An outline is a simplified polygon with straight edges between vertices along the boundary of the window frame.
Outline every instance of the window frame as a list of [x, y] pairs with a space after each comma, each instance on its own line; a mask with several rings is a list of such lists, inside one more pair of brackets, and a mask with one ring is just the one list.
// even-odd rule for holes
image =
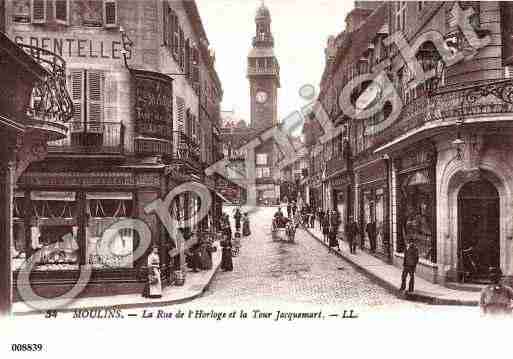
[[[53, 13], [55, 22], [59, 24], [68, 26], [70, 23], [70, 0], [53, 0]], [[58, 2], [65, 3], [66, 9], [66, 18], [65, 20], [59, 19], [57, 17], [57, 4]]]
[[[48, 16], [47, 11], [47, 0], [31, 0], [30, 5], [30, 23], [35, 24], [45, 24], [47, 21]], [[37, 2], [41, 2], [43, 5], [43, 17], [40, 19], [35, 20], [34, 11], [34, 4]]]

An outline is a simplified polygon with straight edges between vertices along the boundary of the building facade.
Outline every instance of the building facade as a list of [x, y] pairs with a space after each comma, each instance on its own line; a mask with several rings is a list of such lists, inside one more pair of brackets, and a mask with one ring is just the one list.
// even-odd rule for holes
[[[128, 261], [120, 259], [121, 253], [128, 258], [137, 248], [139, 240], [133, 230], [119, 230], [112, 245], [117, 248], [117, 254], [102, 243], [102, 236], [116, 221], [133, 218], [141, 219], [151, 227], [151, 244], [159, 247], [164, 278], [172, 280], [174, 271], [179, 270], [177, 257], [170, 258], [168, 253], [179, 229], [188, 239], [192, 232], [215, 230], [214, 216], [222, 208], [215, 190], [218, 177], [206, 177], [203, 169], [221, 158], [219, 124], [222, 87], [214, 67], [214, 58], [195, 1], [119, 1], [43, 0], [21, 1], [6, 1], [6, 31], [11, 39], [20, 44], [36, 46], [55, 52], [67, 61], [66, 76], [75, 111], [66, 138], [50, 143], [47, 158], [30, 166], [25, 174], [19, 178], [14, 204], [16, 253], [13, 260], [16, 271], [24, 259], [41, 248], [32, 285], [41, 284], [41, 291], [50, 290], [42, 284], [51, 281], [66, 288], [76, 279], [80, 265], [89, 264], [94, 268], [92, 280], [85, 294], [95, 294], [108, 281], [114, 291], [140, 291], [146, 256]], [[187, 191], [175, 197], [169, 212], [179, 221], [179, 228], [174, 228], [175, 233], [169, 233], [154, 213], [147, 213], [146, 206], [186, 182], [203, 183], [209, 187], [215, 203], [206, 219], [194, 224], [191, 216], [200, 207], [199, 198]], [[47, 247], [58, 248], [52, 256], [44, 254]]]
[[[245, 172], [250, 170], [243, 166], [247, 182], [244, 186], [247, 188], [256, 186], [255, 191], [244, 191], [248, 196], [255, 192], [257, 203], [268, 204], [277, 204], [280, 199], [279, 171], [276, 165], [280, 159], [276, 143], [273, 138], [267, 139], [260, 137], [266, 131], [278, 125], [278, 90], [280, 86], [280, 72], [279, 63], [274, 53], [274, 38], [271, 29], [271, 15], [269, 10], [263, 3], [257, 10], [255, 18], [255, 35], [252, 42], [252, 48], [248, 56], [247, 76], [250, 88], [250, 98], [251, 118], [248, 126], [238, 120], [236, 125], [223, 128], [223, 133], [225, 152], [230, 154], [232, 158], [232, 166], [239, 165], [243, 162], [242, 156], [249, 156], [238, 148], [257, 138], [262, 142], [254, 148], [254, 159], [250, 158], [254, 173]], [[241, 181], [237, 173], [232, 172], [235, 180]], [[240, 191], [234, 187], [229, 191]], [[229, 119], [224, 123], [230, 123]]]
[[[421, 258], [418, 271], [421, 276], [435, 282], [468, 281], [480, 282], [486, 279], [490, 267], [500, 267], [509, 278], [513, 275], [511, 228], [510, 172], [512, 164], [507, 155], [511, 140], [511, 100], [508, 95], [511, 84], [510, 66], [512, 50], [509, 25], [512, 12], [510, 3], [494, 2], [397, 2], [376, 3], [376, 9], [363, 8], [356, 2], [356, 8], [349, 16], [346, 28], [338, 37], [329, 39], [327, 64], [322, 80], [320, 100], [333, 122], [346, 127], [341, 137], [311, 152], [312, 165], [319, 156], [327, 162], [326, 169], [316, 168], [313, 174], [324, 178], [322, 201], [326, 208], [338, 207], [345, 218], [354, 218], [359, 224], [368, 249], [367, 223], [374, 223], [377, 228], [377, 244], [376, 255], [391, 263], [401, 265], [406, 239], [413, 238], [419, 248]], [[381, 97], [379, 82], [359, 81], [351, 93], [351, 101], [356, 108], [366, 110], [380, 102], [380, 110], [362, 120], [350, 120], [350, 111], [340, 108], [338, 99], [344, 87], [354, 78], [383, 70], [398, 95]], [[412, 49], [414, 59], [425, 72], [435, 75], [418, 82], [410, 61], [406, 62], [396, 41], [384, 42], [386, 38], [400, 33]], [[450, 54], [462, 54], [461, 62], [448, 61]], [[460, 29], [471, 27], [477, 43]], [[330, 171], [330, 160], [341, 164]], [[467, 26], [459, 24], [462, 18]], [[470, 15], [460, 17], [463, 12]]]
[[[43, 159], [47, 153], [47, 142], [64, 138], [67, 131], [65, 124], [73, 115], [73, 105], [64, 84], [66, 80], [63, 74], [65, 63], [61, 57], [36, 47], [24, 48], [18, 46], [0, 31], [0, 76], [2, 82], [0, 86], [0, 137], [2, 141], [0, 152], [0, 234], [0, 315], [10, 313], [13, 297], [12, 253], [16, 252], [16, 243], [13, 239], [13, 233], [16, 228], [13, 224], [13, 200], [17, 181], [31, 163]], [[4, 15], [4, 2], [0, 8], [0, 15]]]

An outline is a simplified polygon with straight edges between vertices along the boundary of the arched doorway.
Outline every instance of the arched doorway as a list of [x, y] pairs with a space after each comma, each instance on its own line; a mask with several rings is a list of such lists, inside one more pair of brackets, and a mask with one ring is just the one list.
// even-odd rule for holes
[[459, 230], [458, 241], [458, 264], [461, 282], [469, 280], [475, 282], [487, 281], [489, 267], [500, 267], [500, 204], [498, 191], [492, 183], [485, 179], [466, 183], [460, 190], [458, 196], [458, 226]]

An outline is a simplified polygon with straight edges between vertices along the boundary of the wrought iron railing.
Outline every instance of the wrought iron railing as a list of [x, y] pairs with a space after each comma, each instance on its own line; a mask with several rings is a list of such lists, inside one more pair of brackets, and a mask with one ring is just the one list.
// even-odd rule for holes
[[401, 113], [397, 121], [377, 135], [379, 142], [389, 141], [412, 130], [419, 128], [428, 123], [435, 122], [439, 122], [441, 126], [447, 121], [498, 114], [513, 113], [513, 79], [507, 79], [455, 88], [440, 88], [436, 93], [431, 96], [425, 95], [419, 97], [404, 105]]
[[69, 130], [68, 136], [64, 139], [47, 143], [49, 153], [79, 153], [94, 154], [123, 154], [124, 148], [125, 126], [121, 123], [93, 122], [86, 122], [86, 123], [74, 121], [68, 124]]
[[200, 147], [198, 143], [192, 139], [182, 132], [178, 131], [173, 131], [173, 144], [174, 142], [173, 158], [189, 162], [193, 164], [200, 165]]
[[31, 100], [27, 111], [27, 115], [34, 120], [63, 123], [69, 121], [73, 115], [73, 104], [66, 87], [66, 63], [64, 59], [56, 54], [48, 50], [24, 44], [17, 44], [48, 72], [47, 78], [43, 81], [39, 81], [33, 89]]

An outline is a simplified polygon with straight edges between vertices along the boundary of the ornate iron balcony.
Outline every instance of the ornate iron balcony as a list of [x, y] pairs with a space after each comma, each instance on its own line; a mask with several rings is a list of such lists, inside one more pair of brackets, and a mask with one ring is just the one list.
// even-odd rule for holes
[[47, 50], [24, 44], [17, 44], [47, 71], [48, 75], [45, 81], [40, 82], [33, 88], [31, 100], [27, 110], [27, 114], [30, 119], [37, 121], [52, 122], [61, 124], [69, 121], [73, 114], [73, 104], [66, 87], [66, 63], [64, 59], [56, 54]]
[[513, 114], [513, 79], [484, 82], [470, 86], [451, 88], [440, 88], [431, 98], [427, 94], [416, 98], [404, 106], [398, 120], [390, 127], [384, 129], [375, 136], [379, 143], [389, 141], [412, 130], [420, 128], [429, 123], [433, 123], [433, 127], [444, 126], [458, 119], [486, 117], [495, 114]]

